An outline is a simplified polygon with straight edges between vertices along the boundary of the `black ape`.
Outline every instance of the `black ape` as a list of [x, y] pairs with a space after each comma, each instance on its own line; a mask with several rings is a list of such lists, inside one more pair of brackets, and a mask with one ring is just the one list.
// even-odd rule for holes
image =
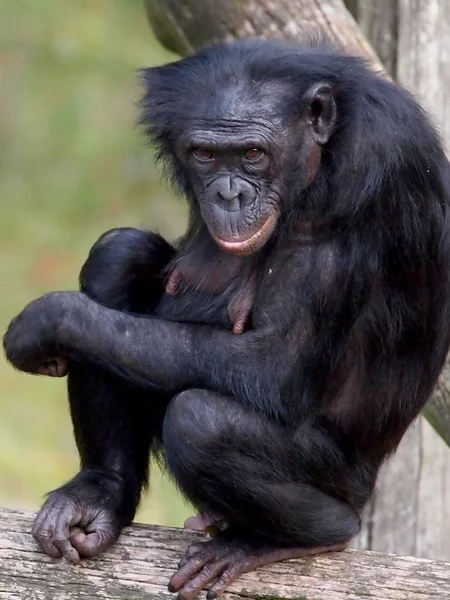
[[381, 463], [391, 453], [430, 395], [448, 350], [450, 294], [449, 167], [438, 137], [418, 105], [405, 91], [368, 70], [360, 60], [322, 47], [305, 47], [255, 40], [218, 45], [178, 62], [143, 72], [146, 86], [142, 121], [175, 181], [188, 198], [191, 214], [188, 230], [175, 249], [155, 234], [126, 228], [106, 233], [94, 246], [81, 275], [81, 292], [52, 293], [30, 304], [12, 323], [3, 342], [10, 362], [26, 372], [62, 375], [69, 371], [69, 398], [83, 470], [70, 482], [51, 494], [37, 518], [33, 532], [47, 554], [75, 559], [105, 550], [133, 517], [146, 479], [149, 451], [161, 452], [180, 489], [200, 510], [195, 526], [224, 521], [226, 525], [214, 539], [190, 549], [169, 585], [188, 600], [216, 579], [208, 598], [217, 596], [239, 573], [274, 560], [345, 547], [359, 529], [361, 510], [370, 496]]

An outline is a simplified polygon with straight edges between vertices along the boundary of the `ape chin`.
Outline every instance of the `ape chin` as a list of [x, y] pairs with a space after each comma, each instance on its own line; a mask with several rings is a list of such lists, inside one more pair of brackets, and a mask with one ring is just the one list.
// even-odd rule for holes
[[450, 301], [449, 166], [438, 137], [423, 111], [406, 91], [369, 70], [361, 60], [322, 46], [297, 46], [273, 41], [250, 40], [215, 45], [180, 61], [141, 72], [145, 88], [141, 122], [173, 182], [187, 198], [190, 211], [189, 227], [174, 246], [155, 233], [125, 227], [105, 233], [94, 245], [80, 274], [80, 291], [51, 293], [31, 303], [11, 324], [3, 341], [8, 359], [23, 371], [60, 376], [68, 372], [68, 395], [82, 471], [48, 497], [35, 522], [33, 534], [47, 555], [75, 560], [105, 551], [133, 518], [147, 480], [149, 453], [163, 457], [178, 487], [200, 513], [186, 525], [216, 531], [213, 539], [189, 548], [168, 588], [191, 600], [206, 586], [210, 600], [221, 593], [241, 573], [272, 561], [345, 548], [360, 527], [360, 515], [373, 490], [379, 469], [429, 398], [448, 351]]

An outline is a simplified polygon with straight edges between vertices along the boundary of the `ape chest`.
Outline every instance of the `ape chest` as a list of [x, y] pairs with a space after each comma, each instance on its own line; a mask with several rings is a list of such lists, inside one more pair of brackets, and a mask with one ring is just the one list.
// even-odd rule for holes
[[255, 260], [245, 260], [229, 265], [221, 254], [220, 261], [212, 259], [208, 266], [199, 264], [189, 256], [179, 257], [168, 280], [166, 291], [157, 308], [157, 314], [165, 319], [182, 322], [198, 323], [229, 328], [236, 334], [275, 323], [291, 322], [306, 314], [308, 310], [302, 310], [309, 302], [311, 289], [315, 287], [315, 280], [322, 280], [329, 266], [329, 250], [324, 248], [319, 249], [309, 246], [297, 246], [288, 250], [276, 249], [263, 260], [260, 256]]

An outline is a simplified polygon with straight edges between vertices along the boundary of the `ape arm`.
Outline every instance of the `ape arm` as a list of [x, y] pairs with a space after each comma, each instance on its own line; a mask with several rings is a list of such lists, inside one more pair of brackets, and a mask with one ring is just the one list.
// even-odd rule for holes
[[273, 388], [281, 379], [282, 360], [278, 363], [274, 357], [279, 357], [281, 352], [280, 343], [285, 344], [275, 329], [269, 328], [237, 336], [231, 332], [202, 325], [177, 323], [147, 316], [142, 317], [110, 309], [98, 304], [82, 293], [74, 292], [61, 292], [48, 294], [30, 304], [12, 323], [4, 339], [4, 344], [8, 359], [19, 369], [30, 372], [37, 372], [44, 362], [60, 355], [79, 360], [94, 362], [138, 385], [153, 386], [172, 394], [191, 387], [200, 386], [220, 392], [253, 399], [261, 394], [276, 396], [279, 390]]
[[[349, 267], [345, 254], [338, 260], [345, 268], [319, 282], [314, 275], [311, 287], [314, 291], [306, 301], [301, 291], [304, 281], [301, 277], [290, 281], [291, 295], [281, 298], [282, 310], [276, 303], [281, 301], [277, 294], [265, 303], [265, 317], [253, 330], [237, 336], [230, 331], [205, 325], [169, 321], [151, 316], [141, 316], [106, 308], [80, 292], [60, 292], [48, 294], [33, 302], [12, 322], [4, 339], [4, 344], [8, 359], [19, 369], [36, 374], [46, 362], [61, 356], [98, 365], [141, 387], [152, 387], [172, 395], [190, 388], [198, 387], [239, 398], [260, 409], [279, 414], [287, 410], [286, 394], [292, 392], [289, 386], [295, 386], [296, 410], [301, 410], [305, 402], [317, 406], [317, 399], [322, 394], [321, 385], [328, 380], [334, 356], [343, 352], [359, 314], [370, 296], [374, 271], [366, 267], [363, 276], [355, 277], [361, 271], [359, 261]], [[303, 372], [303, 368], [321, 375], [313, 378]], [[304, 306], [299, 312], [299, 302]]]

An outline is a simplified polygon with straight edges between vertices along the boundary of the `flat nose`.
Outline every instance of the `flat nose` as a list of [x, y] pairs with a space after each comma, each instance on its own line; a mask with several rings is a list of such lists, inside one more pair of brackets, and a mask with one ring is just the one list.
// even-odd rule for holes
[[256, 191], [253, 185], [240, 177], [224, 175], [220, 177], [212, 184], [215, 188], [215, 192], [221, 204], [226, 205], [229, 209], [236, 210], [254, 201], [256, 196]]
[[239, 195], [241, 191], [241, 187], [236, 177], [233, 178], [229, 176], [222, 176], [217, 181], [217, 192], [220, 197], [225, 201], [229, 202], [235, 199]]

